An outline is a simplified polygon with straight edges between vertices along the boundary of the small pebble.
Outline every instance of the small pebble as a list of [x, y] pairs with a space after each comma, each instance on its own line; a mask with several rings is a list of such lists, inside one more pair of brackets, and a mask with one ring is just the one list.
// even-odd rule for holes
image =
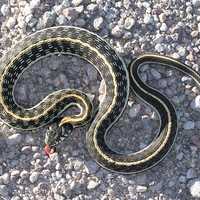
[[186, 183], [186, 177], [182, 175], [179, 177], [179, 182], [182, 183]]
[[[1, 196], [5, 198], [5, 196], [7, 200], [8, 198], [8, 187], [5, 185], [0, 185], [0, 196]], [[3, 198], [3, 200], [4, 200], [4, 199]]]
[[140, 193], [142, 193], [147, 191], [147, 187], [146, 186], [138, 185], [136, 187], [136, 191]]
[[33, 183], [37, 181], [39, 176], [39, 173], [37, 172], [32, 172], [32, 173], [29, 178], [30, 182]]
[[200, 7], [200, 0], [192, 0], [192, 2], [193, 6], [197, 8], [198, 7]]
[[144, 17], [144, 22], [145, 24], [149, 24], [153, 23], [153, 18], [150, 14], [146, 14]]
[[77, 6], [79, 6], [82, 2], [84, 0], [72, 0], [72, 5]]
[[1, 12], [3, 16], [6, 16], [10, 14], [10, 9], [8, 5], [7, 4], [3, 4], [1, 8]]
[[184, 123], [183, 127], [185, 130], [189, 130], [194, 129], [195, 123], [192, 121], [188, 121]]
[[193, 101], [191, 103], [191, 108], [195, 110], [199, 110], [200, 108], [200, 95], [197, 95]]
[[125, 21], [124, 25], [125, 29], [129, 30], [134, 26], [135, 22], [134, 18], [130, 17], [129, 17], [125, 19]]
[[168, 29], [167, 25], [164, 23], [163, 22], [160, 28], [160, 29], [162, 32], [166, 32]]
[[103, 18], [101, 17], [97, 17], [99, 18], [95, 18], [93, 22], [93, 27], [94, 25], [95, 30], [100, 30], [102, 28], [103, 24]]
[[153, 77], [157, 80], [161, 78], [161, 74], [156, 70], [155, 69], [151, 69], [151, 73]]
[[187, 179], [191, 179], [197, 177], [196, 171], [192, 168], [188, 169], [188, 170], [186, 175]]
[[118, 25], [116, 26], [111, 30], [111, 34], [116, 37], [121, 37], [122, 35], [122, 30], [120, 29]]
[[10, 146], [15, 145], [20, 143], [22, 139], [22, 135], [20, 134], [14, 134], [10, 136], [7, 138], [7, 144]]
[[192, 197], [196, 198], [200, 198], [200, 180], [197, 180], [193, 181], [193, 182], [190, 187], [190, 192], [192, 196]]
[[164, 50], [164, 45], [159, 43], [155, 45], [155, 50], [159, 52], [163, 52]]
[[0, 178], [5, 185], [9, 183], [10, 181], [10, 177], [9, 173], [5, 173], [1, 176], [0, 177]]
[[137, 105], [133, 105], [129, 111], [129, 116], [132, 118], [136, 117], [140, 111], [141, 107], [140, 104], [135, 104]]
[[97, 180], [99, 179], [93, 179], [89, 180], [89, 181], [87, 185], [87, 189], [90, 190], [94, 189], [101, 183]]

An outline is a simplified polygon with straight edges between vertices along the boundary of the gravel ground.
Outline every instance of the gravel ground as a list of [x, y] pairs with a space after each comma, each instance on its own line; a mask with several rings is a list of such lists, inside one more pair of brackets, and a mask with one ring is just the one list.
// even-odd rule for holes
[[[158, 65], [144, 65], [140, 73], [143, 80], [170, 98], [176, 107], [179, 120], [178, 136], [172, 150], [160, 164], [145, 172], [135, 175], [129, 175], [125, 176], [110, 172], [100, 167], [92, 160], [87, 151], [85, 143], [85, 134], [87, 127], [75, 130], [70, 138], [58, 147], [58, 153], [53, 154], [49, 160], [43, 153], [43, 144], [45, 128], [32, 132], [23, 132], [12, 129], [2, 123], [0, 125], [0, 199], [13, 200], [31, 200], [35, 199], [62, 200], [68, 199], [79, 200], [91, 199], [112, 200], [123, 200], [127, 199], [140, 200], [187, 200], [200, 198], [200, 121], [199, 117], [200, 99], [200, 92], [193, 80], [174, 70]], [[146, 1], [140, 0], [134, 1], [126, 0], [122, 1], [100, 0], [85, 1], [81, 0], [58, 0], [54, 1], [48, 0], [9, 0], [9, 2], [1, 0], [0, 5], [1, 9], [0, 18], [1, 33], [0, 37], [0, 54], [4, 54], [9, 48], [23, 37], [43, 28], [58, 25], [73, 25], [85, 28], [98, 34], [107, 40], [128, 64], [135, 57], [147, 52], [153, 52], [174, 57], [187, 64], [199, 72], [200, 55], [200, 0], [193, 0], [189, 1], [181, 0]], [[80, 59], [69, 56], [53, 56], [35, 63], [19, 80], [15, 90], [16, 100], [22, 105], [28, 107], [35, 104], [51, 92], [63, 88], [78, 88], [93, 96], [97, 100], [99, 94], [98, 90], [101, 80], [99, 75], [91, 65]], [[143, 148], [151, 142], [159, 127], [158, 116], [154, 110], [143, 103], [136, 97], [132, 95], [123, 116], [107, 137], [108, 143], [112, 148], [122, 152], [132, 152]]]

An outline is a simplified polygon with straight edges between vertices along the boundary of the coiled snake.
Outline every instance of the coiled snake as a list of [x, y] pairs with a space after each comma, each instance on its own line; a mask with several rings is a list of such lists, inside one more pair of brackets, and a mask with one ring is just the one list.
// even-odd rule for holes
[[[25, 70], [32, 64], [43, 58], [53, 54], [69, 54], [78, 56], [92, 64], [98, 71], [105, 82], [106, 90], [104, 98], [100, 105], [96, 114], [86, 134], [86, 142], [89, 153], [101, 166], [111, 170], [123, 173], [136, 173], [149, 168], [161, 161], [170, 149], [175, 139], [177, 126], [177, 119], [175, 109], [167, 98], [152, 88], [146, 85], [140, 78], [138, 74], [138, 70], [143, 63], [157, 63], [169, 66], [177, 69], [192, 77], [200, 85], [200, 77], [197, 72], [192, 69], [188, 66], [168, 57], [150, 54], [143, 55], [134, 60], [126, 67], [123, 61], [109, 45], [101, 38], [97, 35], [81, 28], [60, 26], [46, 29], [37, 32], [25, 38], [3, 56], [0, 71], [1, 75], [0, 84], [0, 118], [7, 124], [15, 128], [26, 129], [34, 129], [48, 124], [50, 128], [47, 132], [45, 141], [48, 147], [53, 147], [62, 140], [67, 137], [74, 127], [83, 125], [87, 123], [91, 120], [93, 108], [92, 104], [87, 96], [82, 91], [63, 89], [50, 94], [33, 107], [26, 109], [16, 103], [13, 93], [16, 82], [21, 74]], [[159, 132], [154, 140], [145, 148], [137, 152], [126, 154], [121, 154], [112, 150], [106, 143], [105, 136], [120, 117], [124, 110], [129, 96], [129, 90], [132, 91], [146, 102], [155, 108], [160, 116], [160, 127]], [[72, 106], [77, 106], [81, 111], [78, 115], [59, 117], [62, 112]]]

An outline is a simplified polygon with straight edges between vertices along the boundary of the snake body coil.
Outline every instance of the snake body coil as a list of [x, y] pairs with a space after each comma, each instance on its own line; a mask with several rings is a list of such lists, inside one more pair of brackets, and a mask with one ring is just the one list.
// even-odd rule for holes
[[[13, 92], [16, 81], [25, 69], [38, 60], [53, 54], [69, 54], [78, 56], [86, 60], [96, 68], [105, 82], [106, 88], [105, 96], [91, 125], [86, 135], [86, 141], [88, 150], [92, 157], [102, 166], [111, 170], [123, 173], [134, 173], [142, 171], [157, 164], [166, 154], [169, 150], [173, 143], [176, 135], [177, 123], [176, 113], [172, 105], [167, 98], [155, 90], [143, 83], [138, 74], [138, 70], [141, 65], [145, 63], [157, 63], [178, 69], [195, 79], [199, 85], [200, 79], [198, 74], [189, 67], [179, 62], [167, 57], [148, 54], [140, 57], [131, 62], [128, 69], [113, 49], [102, 39], [98, 36], [84, 29], [73, 27], [53, 27], [36, 32], [24, 39], [7, 53], [1, 60], [0, 99], [0, 118], [7, 124], [16, 128], [27, 129], [34, 129], [48, 124], [69, 106], [74, 105], [79, 107], [81, 111], [79, 115], [68, 117], [64, 117], [60, 122], [62, 125], [69, 122], [73, 125], [84, 125], [91, 117], [92, 106], [87, 96], [83, 93], [77, 90], [62, 90], [52, 93], [32, 108], [26, 109], [17, 104], [13, 96]], [[129, 87], [132, 90], [147, 103], [152, 105], [158, 112], [161, 120], [159, 133], [150, 145], [143, 149], [137, 152], [129, 154], [121, 154], [112, 150], [106, 143], [105, 136], [122, 114], [127, 103], [129, 92]]]

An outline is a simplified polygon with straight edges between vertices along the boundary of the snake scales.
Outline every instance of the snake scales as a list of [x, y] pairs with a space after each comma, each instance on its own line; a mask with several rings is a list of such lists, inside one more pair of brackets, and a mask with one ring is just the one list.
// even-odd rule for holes
[[[30, 108], [26, 109], [17, 104], [13, 95], [13, 91], [16, 83], [21, 74], [25, 70], [32, 64], [43, 58], [53, 54], [69, 54], [78, 56], [92, 64], [98, 71], [105, 82], [106, 88], [105, 96], [99, 107], [97, 112], [86, 134], [86, 142], [89, 153], [101, 166], [111, 170], [123, 173], [136, 173], [149, 168], [161, 161], [170, 149], [175, 139], [177, 126], [177, 119], [175, 109], [167, 98], [154, 89], [146, 85], [139, 77], [138, 73], [139, 67], [145, 63], [156, 63], [165, 65], [179, 70], [190, 76], [200, 85], [200, 78], [199, 74], [188, 66], [168, 57], [150, 54], [143, 55], [134, 60], [126, 67], [123, 61], [109, 45], [99, 36], [84, 29], [73, 27], [62, 27], [53, 27], [39, 31], [25, 38], [3, 56], [1, 60], [1, 65], [0, 72], [1, 76], [0, 81], [0, 118], [7, 124], [15, 128], [26, 129], [34, 129], [48, 124], [50, 128], [46, 136], [46, 143], [51, 146], [54, 146], [62, 140], [72, 131], [73, 127], [83, 125], [90, 121], [93, 109], [92, 104], [86, 95], [82, 92], [78, 90], [70, 90], [64, 89], [51, 93], [35, 106]], [[106, 143], [105, 136], [120, 117], [126, 106], [130, 91], [132, 91], [146, 102], [151, 105], [157, 110], [160, 117], [160, 127], [159, 132], [154, 140], [145, 148], [137, 152], [126, 154], [121, 154], [112, 150]], [[73, 105], [80, 109], [80, 113], [76, 115], [59, 118], [60, 114], [65, 110]], [[57, 121], [56, 131], [49, 125]]]

